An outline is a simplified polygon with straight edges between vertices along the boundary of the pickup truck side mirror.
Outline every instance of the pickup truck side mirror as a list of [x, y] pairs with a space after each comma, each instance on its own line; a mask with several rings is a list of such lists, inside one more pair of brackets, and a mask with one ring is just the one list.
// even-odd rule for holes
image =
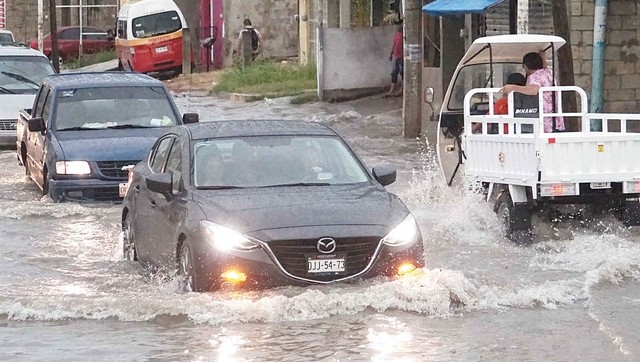
[[150, 191], [162, 194], [168, 199], [169, 199], [172, 193], [172, 175], [169, 173], [161, 173], [157, 174], [152, 174], [145, 177], [145, 182], [146, 186]]
[[34, 118], [30, 118], [28, 121], [28, 130], [31, 132], [41, 132], [41, 133], [45, 131], [45, 123], [43, 118], [41, 117], [36, 117]]
[[374, 177], [382, 186], [386, 186], [395, 182], [397, 174], [396, 170], [388, 167], [375, 167], [371, 170]]
[[184, 113], [182, 118], [183, 124], [198, 123], [199, 121], [199, 114], [195, 113]]

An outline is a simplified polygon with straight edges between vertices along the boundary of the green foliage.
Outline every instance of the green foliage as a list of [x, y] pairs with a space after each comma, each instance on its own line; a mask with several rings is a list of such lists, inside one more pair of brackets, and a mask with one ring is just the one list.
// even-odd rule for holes
[[64, 63], [63, 67], [67, 69], [75, 69], [90, 65], [104, 62], [118, 58], [115, 50], [111, 50], [92, 54], [84, 54], [78, 58]]
[[219, 82], [213, 88], [213, 92], [253, 93], [290, 95], [297, 94], [303, 91], [316, 88], [316, 69], [315, 64], [302, 65], [287, 63], [279, 63], [264, 60], [255, 62], [245, 65], [239, 65], [227, 70], [222, 74]]

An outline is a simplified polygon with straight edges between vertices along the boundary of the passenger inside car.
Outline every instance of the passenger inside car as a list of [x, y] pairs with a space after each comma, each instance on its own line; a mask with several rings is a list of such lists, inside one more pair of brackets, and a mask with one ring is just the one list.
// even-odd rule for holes
[[223, 180], [224, 180], [225, 185], [236, 186], [248, 186], [255, 185], [257, 178], [253, 168], [255, 161], [255, 156], [253, 151], [253, 147], [243, 140], [238, 140], [233, 145], [231, 153], [231, 160], [226, 166]]
[[196, 152], [196, 159], [195, 170], [196, 186], [219, 186], [223, 184], [224, 168], [224, 163], [220, 152], [217, 146], [213, 144], [208, 144], [198, 148]]

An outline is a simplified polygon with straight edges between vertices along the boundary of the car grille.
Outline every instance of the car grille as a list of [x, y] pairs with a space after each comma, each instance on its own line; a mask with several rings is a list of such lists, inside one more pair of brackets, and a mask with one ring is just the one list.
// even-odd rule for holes
[[363, 271], [370, 263], [380, 242], [380, 237], [367, 237], [363, 238], [341, 238], [335, 239], [337, 244], [336, 249], [333, 254], [345, 256], [345, 272], [337, 273], [316, 274], [307, 272], [307, 256], [320, 255], [316, 248], [318, 239], [295, 240], [284, 240], [272, 241], [268, 243], [269, 247], [282, 267], [289, 273], [294, 276], [306, 279], [318, 281], [330, 281], [337, 278], [341, 279], [347, 277], [355, 275]]
[[119, 179], [126, 180], [128, 177], [128, 170], [122, 170], [123, 166], [134, 165], [140, 161], [98, 161], [97, 164], [101, 174], [109, 178]]
[[17, 127], [17, 120], [0, 120], [0, 131], [15, 131]]

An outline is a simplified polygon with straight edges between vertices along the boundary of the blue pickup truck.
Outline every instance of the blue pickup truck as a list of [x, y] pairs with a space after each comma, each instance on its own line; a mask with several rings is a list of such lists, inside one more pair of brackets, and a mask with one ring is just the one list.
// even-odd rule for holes
[[157, 138], [168, 127], [182, 124], [198, 122], [198, 114], [186, 113], [182, 117], [169, 92], [162, 82], [143, 74], [119, 72], [97, 72], [93, 73], [70, 73], [51, 75], [43, 80], [32, 108], [20, 111], [17, 127], [17, 154], [20, 164], [24, 165], [26, 173], [38, 186], [44, 195], [48, 195], [55, 201], [121, 201], [127, 180], [129, 168], [141, 161]]

